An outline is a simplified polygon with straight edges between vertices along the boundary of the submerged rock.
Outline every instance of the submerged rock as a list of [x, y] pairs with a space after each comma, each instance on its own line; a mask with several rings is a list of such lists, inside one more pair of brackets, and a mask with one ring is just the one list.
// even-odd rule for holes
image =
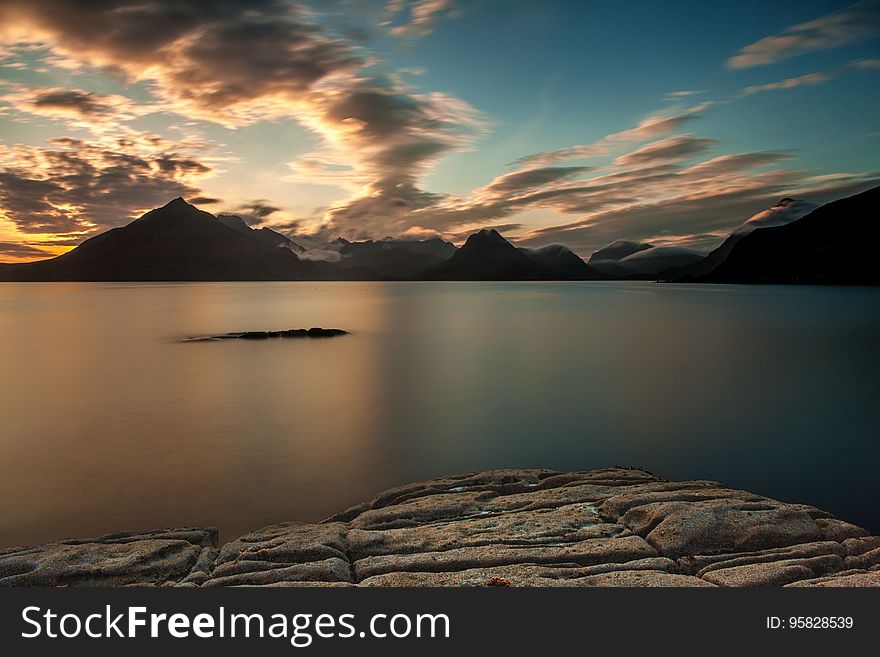
[[187, 529], [115, 534], [95, 539], [67, 541], [34, 548], [0, 549], [0, 585], [309, 586], [738, 586], [880, 586], [880, 539], [817, 508], [800, 504], [789, 504], [708, 481], [672, 482], [639, 469], [611, 468], [586, 472], [559, 472], [541, 469], [480, 472], [410, 484], [388, 490], [319, 524], [288, 522], [251, 532], [217, 549], [214, 529]]

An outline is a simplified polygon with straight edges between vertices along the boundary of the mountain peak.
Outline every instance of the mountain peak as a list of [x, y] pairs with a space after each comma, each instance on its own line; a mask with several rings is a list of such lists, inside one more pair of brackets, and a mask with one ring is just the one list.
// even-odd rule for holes
[[468, 236], [466, 241], [464, 247], [470, 246], [491, 245], [506, 245], [513, 248], [507, 240], [494, 228], [484, 228]]
[[804, 200], [785, 197], [775, 205], [754, 215], [734, 230], [731, 234], [744, 235], [758, 228], [764, 228], [784, 225], [797, 220], [820, 206], [817, 204]]
[[171, 209], [186, 208], [191, 208], [195, 209], [196, 207], [187, 202], [184, 198], [179, 196], [173, 199], [163, 206], [163, 208]]

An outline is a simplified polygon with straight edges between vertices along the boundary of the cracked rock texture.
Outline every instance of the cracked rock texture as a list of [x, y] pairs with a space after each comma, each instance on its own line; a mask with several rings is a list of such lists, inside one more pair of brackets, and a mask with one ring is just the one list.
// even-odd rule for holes
[[274, 586], [615, 586], [619, 587], [716, 586], [880, 586], [880, 539], [819, 509], [801, 504], [789, 504], [708, 481], [672, 482], [639, 469], [611, 468], [586, 472], [558, 472], [544, 469], [500, 470], [449, 477], [392, 488], [319, 524], [286, 522], [246, 534], [219, 548], [215, 529], [180, 529], [113, 534], [93, 539], [64, 541], [39, 547], [0, 549], [0, 586]]

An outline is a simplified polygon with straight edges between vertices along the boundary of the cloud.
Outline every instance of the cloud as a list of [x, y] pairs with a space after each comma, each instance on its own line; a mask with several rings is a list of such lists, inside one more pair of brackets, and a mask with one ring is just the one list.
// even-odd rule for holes
[[502, 192], [506, 194], [521, 192], [537, 188], [543, 188], [549, 184], [570, 179], [591, 170], [591, 167], [581, 166], [571, 166], [569, 167], [547, 167], [521, 170], [499, 176], [492, 181], [485, 189], [490, 192]]
[[122, 0], [118, 2], [96, 2], [57, 0], [6, 0], [0, 12], [6, 38], [47, 44], [60, 57], [94, 66], [112, 69], [132, 80], [154, 80], [161, 94], [196, 113], [232, 124], [245, 123], [275, 111], [270, 99], [301, 94], [317, 82], [340, 72], [357, 70], [363, 63], [346, 42], [332, 38], [311, 22], [307, 9], [281, 0], [253, 0], [243, 3], [232, 0], [182, 0], [172, 3], [155, 0]]
[[320, 156], [325, 166], [348, 167], [349, 171], [339, 170], [333, 175], [362, 191], [349, 200], [331, 206], [325, 214], [324, 227], [350, 237], [397, 233], [407, 229], [409, 213], [436, 203], [442, 196], [425, 191], [420, 186], [420, 180], [440, 158], [452, 152], [466, 149], [486, 129], [479, 113], [465, 103], [440, 93], [414, 94], [390, 82], [367, 78], [313, 99], [310, 116], [300, 119], [325, 138], [328, 148]]
[[745, 88], [742, 93], [745, 95], [750, 95], [767, 91], [789, 89], [807, 85], [814, 85], [824, 83], [832, 78], [831, 74], [821, 73], [810, 73], [807, 74], [770, 83], [750, 86]]
[[4, 93], [0, 93], [0, 110], [7, 114], [12, 112], [29, 114], [64, 121], [72, 127], [82, 127], [105, 131], [109, 124], [132, 119], [151, 110], [145, 107], [137, 108], [131, 100], [121, 95], [97, 93], [75, 88], [53, 87], [28, 87], [17, 84], [6, 84]]
[[836, 48], [875, 36], [880, 18], [880, 5], [874, 2], [867, 4], [859, 4], [814, 20], [795, 25], [778, 34], [761, 39], [744, 47], [726, 62], [729, 69], [742, 69], [765, 65], [814, 51]]
[[272, 215], [281, 212], [282, 209], [271, 204], [267, 201], [263, 199], [255, 199], [238, 207], [233, 213], [243, 218], [248, 225], [254, 226], [262, 223]]
[[698, 138], [691, 135], [679, 135], [650, 143], [635, 150], [617, 157], [613, 163], [617, 166], [638, 166], [666, 162], [685, 160], [701, 154], [717, 143], [715, 140]]
[[83, 237], [103, 229], [125, 223], [144, 211], [165, 203], [174, 196], [198, 196], [196, 181], [211, 172], [211, 167], [191, 157], [182, 157], [173, 153], [155, 154], [138, 154], [128, 149], [113, 149], [66, 137], [52, 140], [52, 147], [29, 147], [18, 145], [0, 150], [0, 213], [22, 233]]
[[[115, 2], [55, 0], [7, 0], [0, 5], [0, 42], [34, 45], [50, 53], [58, 65], [98, 67], [148, 90], [153, 97], [145, 104], [87, 90], [56, 87], [27, 90], [15, 111], [40, 112], [90, 125], [95, 138], [87, 143], [66, 136], [45, 148], [0, 148], [0, 210], [23, 233], [34, 235], [52, 231], [69, 241], [119, 223], [174, 196], [200, 197], [200, 180], [217, 172], [217, 163], [196, 140], [170, 140], [131, 129], [129, 118], [157, 108], [236, 129], [267, 119], [295, 120], [319, 138], [317, 147], [291, 161], [291, 180], [335, 185], [347, 191], [348, 197], [306, 217], [292, 217], [267, 199], [255, 199], [240, 206], [240, 213], [255, 223], [267, 221], [312, 236], [314, 244], [342, 235], [353, 239], [390, 235], [460, 235], [479, 225], [500, 225], [513, 232], [523, 229], [519, 214], [539, 213], [544, 227], [521, 236], [530, 246], [566, 241], [583, 253], [621, 236], [667, 243], [708, 243], [779, 196], [794, 190], [860, 182], [821, 181], [786, 166], [791, 154], [764, 152], [728, 154], [698, 162], [717, 142], [678, 132], [716, 104], [709, 101], [683, 108], [673, 106], [592, 142], [524, 156], [515, 169], [462, 196], [426, 191], [423, 180], [443, 157], [472, 148], [488, 128], [480, 111], [449, 94], [420, 92], [400, 71], [381, 74], [378, 59], [327, 26], [328, 20], [292, 0], [177, 0], [119, 0]], [[424, 35], [441, 16], [453, 15], [450, 2], [391, 0], [386, 11], [399, 18], [405, 12], [402, 35]], [[829, 32], [806, 24], [791, 29], [804, 49], [804, 34]], [[566, 166], [567, 161], [604, 157], [596, 166]], [[750, 92], [797, 86], [784, 80]], [[686, 99], [697, 92], [672, 92], [672, 100]], [[747, 53], [753, 58], [769, 51], [764, 45]], [[23, 91], [6, 85], [4, 94]], [[199, 202], [219, 201], [205, 196]]]
[[848, 64], [849, 67], [861, 70], [880, 70], [880, 59], [863, 59], [861, 60], [854, 60]]
[[[373, 71], [375, 59], [321, 27], [311, 10], [288, 0], [179, 0], [173, 3], [156, 0], [122, 0], [112, 3], [60, 0], [9, 0], [0, 5], [0, 32], [8, 42], [35, 42], [49, 47], [58, 58], [115, 71], [129, 80], [148, 83], [152, 91], [175, 112], [236, 128], [264, 119], [291, 117], [319, 136], [323, 143], [316, 151], [293, 163], [294, 176], [309, 181], [332, 182], [350, 191], [349, 199], [329, 207], [322, 223], [342, 233], [384, 233], [405, 227], [405, 213], [436, 202], [437, 196], [420, 188], [420, 179], [443, 155], [468, 148], [485, 130], [478, 112], [461, 100], [439, 93], [417, 94], [393, 76], [380, 76]], [[411, 23], [423, 31], [448, 7], [448, 3], [418, 2], [411, 5]]]
[[668, 100], [678, 100], [700, 94], [705, 92], [701, 90], [680, 90], [667, 93], [664, 97]]
[[15, 259], [27, 259], [46, 258], [51, 257], [51, 253], [43, 249], [27, 244], [16, 242], [10, 242], [0, 241], [0, 255]]
[[[437, 230], [449, 238], [459, 239], [480, 226], [497, 225], [526, 213], [543, 212], [577, 216], [574, 220], [511, 236], [519, 244], [537, 247], [563, 242], [585, 257], [615, 239], [628, 239], [707, 250], [715, 246], [744, 219], [770, 206], [781, 197], [808, 194], [813, 201], [829, 200], [867, 188], [878, 175], [842, 174], [820, 177], [782, 166], [794, 158], [788, 153], [761, 151], [720, 155], [694, 163], [662, 160], [647, 164], [636, 162], [617, 171], [607, 167], [577, 171], [543, 171], [535, 175], [522, 175], [528, 171], [501, 176], [466, 197], [443, 199], [433, 206], [413, 213], [412, 224]], [[511, 180], [522, 184], [509, 186]]]
[[406, 23], [390, 27], [389, 33], [398, 37], [426, 36], [432, 32], [434, 24], [443, 17], [453, 13], [454, 0], [415, 0], [408, 2], [404, 0], [390, 0], [385, 7], [386, 13], [392, 18], [409, 7], [409, 15]]
[[708, 101], [673, 114], [662, 113], [649, 116], [632, 128], [610, 134], [591, 144], [579, 145], [556, 150], [537, 153], [520, 158], [516, 163], [527, 166], [544, 166], [568, 160], [583, 159], [606, 155], [622, 143], [642, 141], [669, 133], [679, 128], [685, 123], [698, 117], [714, 103]]
[[74, 89], [49, 89], [38, 91], [33, 98], [32, 103], [33, 110], [40, 110], [57, 111], [82, 116], [106, 115], [113, 112], [113, 105], [105, 100], [111, 97]]

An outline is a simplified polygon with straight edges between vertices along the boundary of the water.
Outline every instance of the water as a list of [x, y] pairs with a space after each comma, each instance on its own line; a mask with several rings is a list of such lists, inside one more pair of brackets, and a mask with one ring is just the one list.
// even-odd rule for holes
[[[635, 283], [357, 283], [0, 284], [0, 545], [21, 545], [118, 530], [191, 525], [218, 525], [223, 540], [276, 521], [319, 520], [392, 485], [455, 472], [516, 466], [585, 469], [619, 464], [641, 466], [670, 478], [713, 479], [790, 501], [808, 502], [879, 532], [880, 430], [880, 288], [681, 286]], [[341, 327], [354, 334], [331, 339], [179, 343], [181, 336], [310, 326]]]

